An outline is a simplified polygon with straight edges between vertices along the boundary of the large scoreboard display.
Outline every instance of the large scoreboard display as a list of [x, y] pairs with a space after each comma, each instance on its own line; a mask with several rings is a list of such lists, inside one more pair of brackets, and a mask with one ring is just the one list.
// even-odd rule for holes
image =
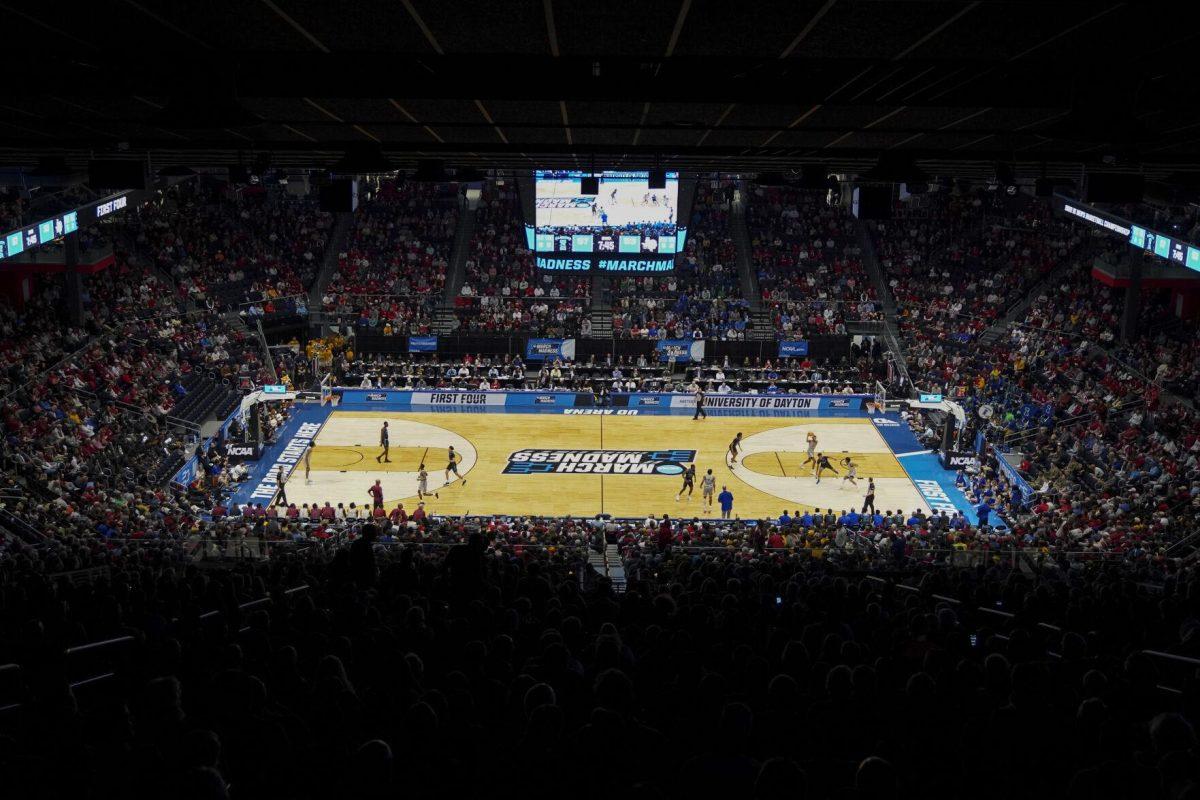
[[665, 273], [673, 270], [676, 254], [682, 250], [687, 230], [679, 225], [679, 173], [667, 171], [662, 187], [650, 188], [650, 173], [645, 171], [608, 171], [595, 174], [596, 184], [588, 187], [591, 172], [538, 170], [535, 174], [535, 218], [531, 238], [538, 268], [555, 272]]
[[78, 208], [7, 233], [0, 233], [0, 260], [16, 257], [23, 253], [55, 241], [77, 231], [81, 224], [90, 224], [127, 207], [131, 194], [127, 192], [112, 195]]
[[1131, 225], [1129, 241], [1131, 245], [1166, 260], [1172, 261], [1191, 270], [1200, 271], [1200, 248], [1180, 239], [1137, 225]]

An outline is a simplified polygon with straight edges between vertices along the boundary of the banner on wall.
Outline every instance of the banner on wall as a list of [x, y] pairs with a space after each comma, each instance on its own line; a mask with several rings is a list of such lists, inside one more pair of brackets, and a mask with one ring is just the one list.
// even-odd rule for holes
[[436, 352], [438, 343], [438, 336], [410, 336], [408, 339], [408, 352], [413, 353]]
[[193, 455], [175, 475], [172, 479], [173, 483], [185, 488], [191, 485], [196, 479], [198, 475], [199, 465], [199, 460], [197, 456]]
[[803, 357], [808, 355], [808, 342], [805, 340], [790, 340], [788, 341], [780, 340], [778, 344], [778, 355], [781, 357]]
[[[874, 398], [868, 395], [815, 395], [769, 394], [757, 395], [735, 394], [708, 394], [705, 398], [705, 408], [711, 411], [720, 409], [739, 410], [793, 411], [842, 410], [861, 410], [866, 400]], [[614, 393], [611, 400], [614, 406], [632, 408], [693, 409], [695, 405], [695, 396], [689, 393]]]
[[527, 361], [541, 361], [558, 359], [563, 360], [574, 360], [576, 348], [576, 339], [555, 339], [531, 338], [527, 340], [525, 357]]
[[664, 339], [656, 342], [656, 350], [659, 362], [669, 362], [670, 360], [699, 362], [703, 361], [705, 353], [705, 341], [689, 339]]
[[230, 429], [235, 420], [242, 424], [245, 424], [246, 416], [249, 406], [243, 402], [222, 422], [218, 435], [221, 440], [228, 438]]
[[[341, 406], [361, 405], [372, 407], [382, 404], [404, 407], [455, 406], [461, 410], [473, 408], [483, 410], [488, 407], [581, 409], [594, 407], [594, 396], [591, 392], [541, 391], [447, 390], [419, 391], [379, 389], [339, 388]], [[840, 394], [816, 395], [778, 394], [749, 395], [745, 394], [707, 394], [704, 405], [710, 412], [722, 409], [752, 411], [860, 411], [874, 395]], [[668, 414], [671, 409], [685, 409], [690, 413], [695, 404], [695, 396], [689, 393], [620, 393], [611, 394], [611, 404], [613, 408], [657, 410]]]
[[976, 469], [979, 465], [979, 459], [976, 453], [971, 451], [965, 451], [943, 450], [939, 452], [939, 459], [943, 467], [948, 470], [969, 469]]
[[260, 460], [262, 453], [262, 447], [259, 443], [253, 442], [246, 442], [226, 441], [224, 445], [224, 455], [226, 460], [230, 463], [240, 463]]
[[[340, 389], [342, 406], [361, 403], [370, 405], [385, 404], [400, 406], [452, 406], [465, 408], [474, 407], [480, 408], [489, 407], [549, 405], [575, 406], [577, 397], [576, 393], [554, 392], [539, 393], [529, 392], [438, 390], [433, 391]], [[545, 401], [550, 397], [555, 398], [550, 404]]]
[[995, 460], [1000, 471], [1008, 480], [1010, 484], [1014, 486], [1019, 490], [1023, 503], [1027, 505], [1034, 496], [1034, 491], [1032, 487], [1017, 471], [1002, 454], [998, 454]]

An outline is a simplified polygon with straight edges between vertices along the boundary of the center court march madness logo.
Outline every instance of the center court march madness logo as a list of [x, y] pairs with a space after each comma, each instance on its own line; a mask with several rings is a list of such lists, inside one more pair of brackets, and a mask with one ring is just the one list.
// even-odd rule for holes
[[528, 449], [511, 453], [502, 473], [523, 475], [538, 474], [606, 474], [661, 475], [677, 476], [683, 473], [686, 464], [695, 460], [696, 450], [571, 450]]

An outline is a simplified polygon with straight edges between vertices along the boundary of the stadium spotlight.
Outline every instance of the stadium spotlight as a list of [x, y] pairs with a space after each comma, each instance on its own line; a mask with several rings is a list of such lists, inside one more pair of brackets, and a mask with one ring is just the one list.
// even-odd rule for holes
[[171, 165], [160, 169], [157, 174], [159, 177], [170, 178], [184, 178], [194, 176], [198, 173], [193, 169], [183, 165]]
[[455, 180], [460, 183], [474, 183], [481, 182], [485, 179], [485, 175], [477, 169], [472, 167], [460, 167], [455, 170]]
[[831, 175], [825, 166], [817, 164], [802, 165], [799, 186], [804, 189], [821, 190], [837, 189], [837, 180], [835, 176]]
[[924, 170], [917, 166], [911, 156], [897, 153], [883, 153], [875, 165], [859, 176], [861, 180], [873, 182], [900, 183], [914, 184], [921, 183], [928, 183], [930, 176]]
[[329, 168], [333, 175], [350, 176], [380, 174], [388, 174], [396, 171], [397, 166], [386, 157], [378, 145], [368, 144], [353, 147], [346, 150], [342, 158]]
[[766, 172], [760, 172], [757, 176], [754, 181], [757, 185], [770, 187], [785, 186], [790, 184], [780, 172], [770, 171]]
[[436, 159], [424, 159], [418, 162], [417, 171], [413, 174], [412, 179], [419, 182], [445, 182], [450, 179], [446, 171], [444, 161]]
[[997, 189], [1011, 196], [1016, 194], [1018, 188], [1018, 184], [1013, 165], [1005, 162], [998, 162], [995, 164], [994, 177]]
[[1084, 201], [1104, 203], [1140, 203], [1144, 198], [1146, 181], [1143, 174], [1088, 172], [1084, 186]]
[[26, 173], [29, 176], [38, 178], [59, 177], [70, 175], [72, 171], [67, 164], [65, 158], [58, 156], [44, 156], [40, 158], [36, 167]]
[[150, 115], [146, 123], [154, 126], [169, 129], [215, 129], [257, 126], [265, 122], [264, 118], [246, 109], [233, 94], [214, 90], [170, 98], [164, 107]]

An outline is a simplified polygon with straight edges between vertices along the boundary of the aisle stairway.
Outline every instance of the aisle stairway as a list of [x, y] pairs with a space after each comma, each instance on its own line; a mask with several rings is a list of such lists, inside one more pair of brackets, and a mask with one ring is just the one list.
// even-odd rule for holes
[[178, 382], [188, 393], [179, 399], [171, 411], [171, 416], [192, 424], [198, 428], [208, 421], [227, 418], [240, 403], [241, 393], [230, 385], [222, 382], [217, 373], [207, 373], [196, 371], [185, 376]]
[[445, 282], [445, 289], [443, 301], [447, 306], [452, 305], [462, 287], [465, 276], [465, 263], [470, 255], [471, 243], [475, 228], [478, 192], [473, 199], [460, 205], [459, 217]]
[[353, 213], [349, 212], [336, 213], [334, 224], [331, 230], [321, 268], [313, 282], [309, 292], [309, 300], [308, 307], [316, 314], [321, 308], [321, 298], [332, 277], [338, 266], [339, 254], [347, 249], [347, 244], [353, 228]]
[[617, 544], [607, 544], [604, 558], [607, 564], [608, 576], [612, 582], [612, 586], [615, 593], [620, 594], [624, 593], [626, 589], [626, 577], [622, 559]]
[[589, 315], [592, 326], [591, 338], [596, 339], [607, 339], [612, 337], [613, 332], [611, 311], [607, 309], [599, 309], [593, 308]]
[[627, 582], [623, 562], [616, 544], [607, 544], [603, 553], [588, 549], [588, 562], [594, 571], [600, 575], [605, 576], [610, 580], [614, 593], [621, 594], [625, 592]]
[[881, 264], [878, 259], [868, 223], [858, 218], [854, 218], [857, 239], [861, 252], [861, 258], [862, 264], [876, 290], [877, 296], [880, 300], [887, 321], [895, 321], [897, 310], [887, 279]]
[[745, 218], [747, 195], [744, 182], [740, 182], [732, 204], [729, 217], [729, 233], [735, 244], [742, 296], [749, 300], [750, 307], [754, 312], [762, 308], [761, 295], [753, 265], [752, 246]]
[[452, 308], [440, 308], [435, 311], [432, 329], [434, 334], [441, 336], [450, 336], [456, 333], [458, 326], [457, 318]]
[[1051, 291], [1065, 273], [1077, 263], [1075, 259], [1068, 258], [1061, 261], [1039, 281], [1028, 288], [1019, 300], [1009, 307], [997, 321], [980, 335], [978, 341], [980, 345], [987, 346], [993, 344], [1005, 336], [1013, 323], [1023, 320], [1028, 310], [1035, 300], [1044, 292]]
[[769, 309], [760, 308], [751, 311], [751, 323], [746, 334], [746, 339], [750, 341], [769, 341], [775, 338], [773, 314]]

